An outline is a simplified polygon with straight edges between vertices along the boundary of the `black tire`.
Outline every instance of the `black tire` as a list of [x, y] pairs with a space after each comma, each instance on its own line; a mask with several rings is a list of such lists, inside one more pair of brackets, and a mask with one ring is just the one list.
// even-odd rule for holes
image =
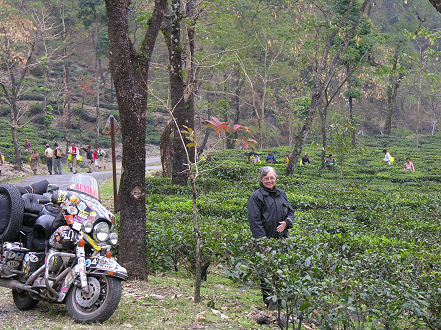
[[39, 302], [38, 300], [35, 300], [26, 293], [25, 291], [12, 289], [13, 298], [14, 302], [17, 308], [21, 310], [29, 310], [35, 308]]
[[83, 323], [101, 323], [109, 319], [118, 306], [121, 298], [121, 280], [113, 277], [105, 276], [96, 276], [95, 278], [100, 282], [100, 293], [97, 301], [89, 308], [82, 307], [76, 299], [77, 291], [81, 291], [80, 287], [72, 286], [68, 293], [65, 301], [67, 312], [76, 322]]
[[8, 184], [0, 184], [0, 202], [1, 206], [0, 213], [0, 240], [5, 241], [10, 241], [14, 240], [17, 236], [21, 227], [24, 210], [24, 203], [22, 199], [19, 191], [14, 185]]

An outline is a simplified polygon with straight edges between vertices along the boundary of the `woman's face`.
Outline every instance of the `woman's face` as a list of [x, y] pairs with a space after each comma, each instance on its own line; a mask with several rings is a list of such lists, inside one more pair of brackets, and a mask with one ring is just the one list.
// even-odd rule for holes
[[265, 188], [269, 189], [273, 189], [275, 185], [276, 181], [276, 174], [273, 172], [269, 172], [267, 175], [261, 178], [261, 181]]

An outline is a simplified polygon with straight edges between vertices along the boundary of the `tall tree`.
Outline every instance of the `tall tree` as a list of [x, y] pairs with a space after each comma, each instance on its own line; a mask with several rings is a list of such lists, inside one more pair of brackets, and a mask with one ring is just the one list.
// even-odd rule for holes
[[95, 58], [95, 95], [96, 129], [96, 144], [98, 144], [100, 131], [99, 127], [100, 91], [101, 62], [99, 57], [103, 53], [99, 51], [100, 39], [100, 30], [103, 25], [105, 18], [102, 12], [102, 0], [79, 0], [79, 16], [81, 17], [86, 28], [91, 28], [91, 41], [92, 41]]
[[[168, 49], [170, 67], [169, 71], [170, 83], [170, 92], [172, 112], [176, 125], [172, 125], [173, 138], [172, 151], [172, 183], [180, 185], [186, 185], [188, 180], [188, 166], [186, 146], [190, 141], [184, 138], [185, 143], [183, 145], [180, 134], [176, 133], [186, 127], [194, 129], [194, 100], [195, 82], [194, 43], [195, 26], [198, 16], [199, 9], [196, 4], [196, 0], [172, 0], [168, 15], [166, 17], [162, 30]], [[191, 150], [195, 147], [190, 147], [188, 152], [193, 162], [194, 152]], [[163, 133], [168, 133], [168, 127]], [[184, 5], [182, 9], [181, 4]]]
[[432, 76], [435, 66], [439, 66], [441, 52], [438, 51], [439, 43], [438, 43], [441, 38], [441, 31], [435, 31], [425, 28], [420, 28], [414, 33], [407, 33], [409, 39], [415, 41], [416, 50], [415, 52], [406, 54], [409, 61], [413, 63], [413, 67], [412, 71], [415, 74], [410, 77], [412, 86], [416, 86], [416, 91], [411, 92], [416, 100], [416, 142], [416, 148], [419, 148], [419, 140], [421, 121], [421, 109], [422, 99], [428, 91], [430, 93], [431, 88], [422, 88], [431, 84], [430, 77]]
[[[343, 15], [332, 15], [333, 11], [333, 6], [320, 9], [324, 12], [331, 15], [331, 20], [325, 15], [325, 22], [321, 21], [317, 27], [316, 31], [320, 30], [319, 26], [325, 26], [323, 40], [318, 47], [316, 54], [318, 59], [318, 64], [313, 73], [313, 84], [311, 96], [311, 103], [307, 117], [299, 133], [295, 139], [295, 145], [289, 162], [286, 169], [288, 175], [293, 173], [300, 155], [305, 140], [310, 131], [316, 111], [320, 103], [323, 93], [334, 77], [338, 69], [342, 57], [356, 33], [356, 31], [361, 21], [367, 6], [371, 0], [365, 0], [361, 3], [356, 0], [335, 0], [338, 5], [346, 8]], [[339, 38], [339, 47], [333, 47]], [[332, 4], [336, 4], [333, 0]]]
[[0, 97], [7, 103], [10, 108], [10, 125], [13, 145], [15, 152], [15, 169], [22, 169], [22, 158], [20, 149], [17, 138], [17, 130], [23, 126], [22, 120], [27, 108], [20, 104], [20, 97], [24, 87], [24, 82], [31, 65], [35, 63], [35, 53], [37, 44], [43, 39], [46, 34], [47, 30], [51, 25], [46, 23], [50, 16], [44, 8], [38, 13], [29, 8], [24, 5], [19, 9], [12, 7], [11, 3], [4, 1], [0, 1], [0, 69], [3, 73], [0, 77]]
[[155, 0], [153, 12], [147, 23], [147, 28], [139, 49], [135, 49], [129, 35], [128, 15], [130, 2], [123, 0], [105, 0], [108, 23], [108, 30], [110, 46], [110, 65], [118, 103], [121, 122], [123, 151], [122, 156], [122, 171], [119, 191], [120, 221], [120, 244], [119, 255], [122, 265], [126, 267], [130, 276], [134, 278], [147, 279], [148, 273], [146, 259], [146, 249], [145, 214], [146, 210], [145, 185], [145, 139], [149, 68], [152, 54], [163, 17], [168, 5], [167, 0]]

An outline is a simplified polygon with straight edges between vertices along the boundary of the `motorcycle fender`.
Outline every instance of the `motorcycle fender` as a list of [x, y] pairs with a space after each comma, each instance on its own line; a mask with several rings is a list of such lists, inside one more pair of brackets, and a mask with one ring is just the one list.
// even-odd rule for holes
[[86, 259], [86, 273], [89, 274], [103, 275], [115, 277], [123, 280], [127, 280], [128, 278], [127, 270], [116, 262], [116, 260], [112, 258], [108, 258], [104, 256], [97, 256]]

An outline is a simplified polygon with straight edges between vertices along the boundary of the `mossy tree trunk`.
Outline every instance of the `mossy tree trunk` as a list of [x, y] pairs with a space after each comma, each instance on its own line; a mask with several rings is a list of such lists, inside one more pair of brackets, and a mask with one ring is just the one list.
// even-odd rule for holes
[[120, 220], [120, 236], [119, 261], [127, 270], [131, 278], [137, 278], [147, 280], [148, 272], [146, 258], [147, 252], [145, 227], [146, 223], [145, 172], [145, 142], [146, 116], [148, 89], [148, 74], [151, 56], [160, 29], [167, 4], [167, 0], [155, 0], [155, 5], [152, 16], [149, 20], [144, 38], [139, 49], [135, 50], [129, 36], [128, 16], [129, 2], [121, 0], [105, 0], [108, 23], [108, 30], [110, 46], [110, 65], [115, 87], [121, 123], [123, 148], [122, 155], [122, 171], [119, 191], [121, 215]]

